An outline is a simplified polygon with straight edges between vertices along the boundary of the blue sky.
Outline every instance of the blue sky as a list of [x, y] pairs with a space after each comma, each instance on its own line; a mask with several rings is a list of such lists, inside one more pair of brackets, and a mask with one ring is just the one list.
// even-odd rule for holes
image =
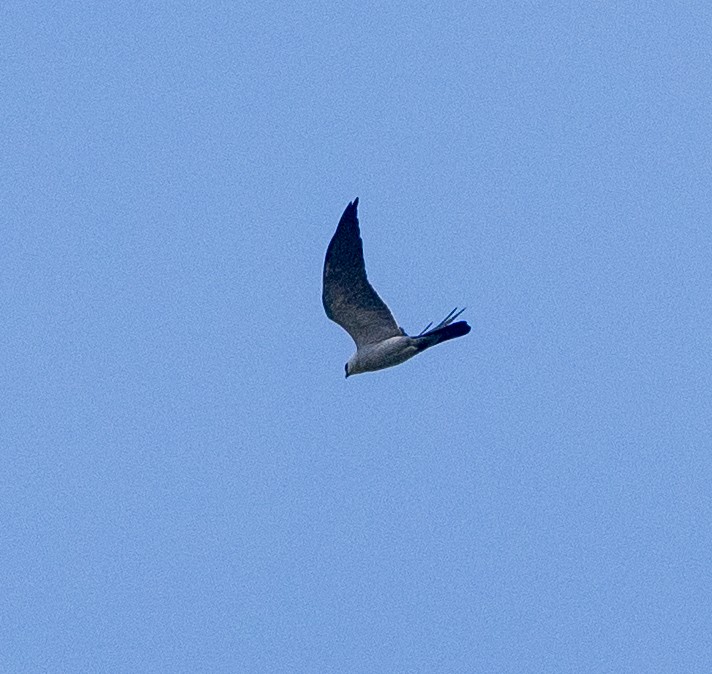
[[[712, 197], [712, 13], [708, 3], [291, 3], [4, 3], [0, 13], [2, 156], [2, 414], [0, 663], [5, 671], [702, 672], [712, 668], [712, 394]], [[408, 332], [463, 305], [473, 332], [391, 370], [344, 379], [342, 367], [354, 349], [348, 336], [325, 317], [320, 300], [323, 255], [344, 206], [357, 195], [369, 278]]]

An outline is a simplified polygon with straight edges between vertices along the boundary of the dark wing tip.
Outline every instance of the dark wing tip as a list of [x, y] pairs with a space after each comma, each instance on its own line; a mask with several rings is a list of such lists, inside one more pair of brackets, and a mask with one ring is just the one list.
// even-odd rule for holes
[[339, 225], [337, 229], [344, 225], [348, 224], [351, 225], [355, 223], [358, 229], [358, 222], [357, 209], [359, 201], [358, 197], [353, 200], [354, 201], [349, 202], [344, 211], [339, 222]]

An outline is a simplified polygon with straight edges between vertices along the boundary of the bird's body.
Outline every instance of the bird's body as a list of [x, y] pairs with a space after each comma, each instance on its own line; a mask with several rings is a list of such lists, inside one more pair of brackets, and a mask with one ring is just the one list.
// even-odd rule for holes
[[390, 311], [367, 280], [357, 214], [358, 198], [346, 207], [328, 248], [324, 264], [322, 300], [327, 316], [346, 330], [355, 341], [357, 350], [345, 366], [346, 377], [359, 373], [378, 370], [398, 365], [435, 344], [467, 334], [471, 328], [465, 321], [453, 322], [463, 311], [454, 310], [432, 330], [425, 330], [416, 336], [409, 336], [399, 327]]
[[349, 360], [346, 367], [348, 375], [377, 370], [397, 365], [409, 359], [417, 354], [418, 350], [413, 338], [404, 335], [391, 337], [383, 341], [365, 345], [357, 350]]

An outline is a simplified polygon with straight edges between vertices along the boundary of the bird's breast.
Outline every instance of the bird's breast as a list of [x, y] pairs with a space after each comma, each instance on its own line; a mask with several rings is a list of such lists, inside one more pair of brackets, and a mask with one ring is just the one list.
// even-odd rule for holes
[[350, 370], [355, 373], [378, 370], [397, 365], [416, 355], [417, 349], [412, 338], [405, 336], [396, 336], [383, 341], [362, 347], [355, 353]]

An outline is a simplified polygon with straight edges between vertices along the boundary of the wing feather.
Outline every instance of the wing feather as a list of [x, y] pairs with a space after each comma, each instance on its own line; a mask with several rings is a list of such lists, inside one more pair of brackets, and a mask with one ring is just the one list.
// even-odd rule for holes
[[358, 197], [346, 207], [328, 247], [324, 263], [322, 300], [327, 316], [347, 331], [356, 343], [357, 348], [403, 334], [390, 311], [367, 280], [362, 243], [357, 215]]

